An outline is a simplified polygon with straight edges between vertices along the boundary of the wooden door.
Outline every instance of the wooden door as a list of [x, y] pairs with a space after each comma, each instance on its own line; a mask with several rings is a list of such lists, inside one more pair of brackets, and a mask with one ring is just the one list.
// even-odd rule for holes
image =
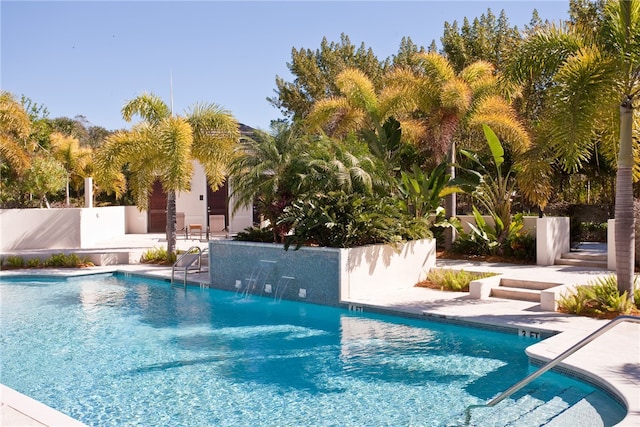
[[[207, 198], [208, 200], [208, 215], [225, 215], [225, 228], [229, 226], [228, 209], [228, 184], [226, 180], [218, 189], [216, 192], [212, 191], [210, 186], [207, 186], [208, 192]], [[221, 230], [214, 230], [217, 231], [223, 231]]]
[[154, 184], [152, 193], [149, 199], [148, 218], [148, 233], [162, 233], [166, 232], [166, 225], [167, 195], [163, 190], [160, 182], [156, 181]]

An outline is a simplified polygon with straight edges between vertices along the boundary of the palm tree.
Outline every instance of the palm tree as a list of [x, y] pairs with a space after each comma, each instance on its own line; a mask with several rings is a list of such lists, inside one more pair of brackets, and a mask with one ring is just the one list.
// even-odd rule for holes
[[66, 184], [66, 205], [70, 207], [70, 197], [69, 192], [70, 182], [74, 182], [74, 186], [77, 191], [82, 180], [89, 175], [92, 162], [92, 150], [88, 147], [80, 147], [79, 140], [71, 136], [66, 136], [57, 132], [53, 132], [50, 137], [53, 157], [62, 163], [67, 173]]
[[[451, 164], [450, 175], [455, 179], [456, 147], [464, 140], [472, 140], [481, 134], [482, 124], [490, 126], [517, 155], [527, 150], [530, 144], [529, 136], [509, 102], [512, 89], [502, 84], [500, 77], [490, 63], [483, 61], [476, 61], [457, 73], [451, 63], [443, 56], [434, 52], [416, 54], [416, 62], [412, 68], [397, 68], [386, 77], [387, 87], [399, 91], [402, 102], [396, 102], [400, 107], [395, 114], [402, 125], [403, 132], [408, 134], [421, 147], [430, 153], [436, 164], [440, 162], [447, 153]], [[456, 216], [456, 193], [452, 192], [445, 198], [445, 208], [447, 217]], [[450, 247], [453, 240], [453, 229], [449, 228], [446, 235], [446, 246]]]
[[288, 230], [277, 224], [278, 220], [286, 207], [290, 205], [300, 192], [301, 180], [301, 175], [305, 170], [302, 159], [307, 151], [308, 145], [307, 141], [300, 133], [298, 127], [285, 122], [273, 121], [270, 132], [259, 130], [255, 131], [252, 138], [242, 138], [236, 155], [229, 167], [230, 182], [232, 190], [231, 197], [235, 199], [233, 208], [234, 212], [243, 207], [250, 207], [255, 205], [257, 210], [272, 227], [274, 235], [274, 242], [280, 242]]
[[29, 156], [34, 148], [28, 146], [28, 138], [31, 132], [31, 122], [28, 115], [20, 103], [16, 101], [10, 92], [0, 91], [0, 159], [7, 161], [8, 164], [19, 173], [26, 170], [30, 165]]
[[633, 298], [634, 226], [632, 183], [640, 170], [634, 157], [638, 136], [634, 134], [634, 121], [638, 123], [637, 102], [640, 91], [640, 0], [607, 1], [602, 11], [600, 28], [586, 28], [581, 25], [546, 26], [528, 37], [511, 61], [511, 75], [519, 82], [526, 82], [533, 76], [547, 88], [544, 101], [546, 108], [537, 127], [542, 135], [538, 139], [548, 141], [548, 150], [568, 173], [577, 171], [597, 149], [613, 163], [617, 162], [615, 213], [616, 264], [618, 288]]
[[321, 131], [332, 137], [345, 139], [349, 135], [358, 135], [367, 145], [369, 151], [376, 163], [376, 169], [381, 172], [377, 175], [387, 182], [377, 182], [378, 186], [386, 187], [386, 191], [393, 191], [397, 180], [400, 179], [400, 170], [411, 169], [412, 164], [417, 162], [417, 153], [414, 146], [402, 140], [401, 124], [392, 115], [393, 110], [403, 101], [397, 90], [384, 90], [377, 94], [373, 83], [360, 69], [348, 68], [338, 74], [335, 84], [339, 90], [339, 95], [316, 101], [305, 119], [305, 125], [312, 131]]
[[130, 174], [129, 185], [139, 210], [145, 210], [155, 181], [159, 180], [167, 196], [167, 253], [172, 254], [175, 248], [176, 234], [175, 226], [176, 214], [175, 198], [176, 192], [189, 190], [193, 167], [192, 161], [196, 160], [202, 165], [210, 185], [215, 191], [225, 178], [226, 168], [240, 135], [238, 122], [229, 112], [214, 104], [196, 104], [183, 116], [174, 116], [167, 105], [157, 95], [144, 93], [125, 104], [122, 110], [122, 116], [127, 122], [137, 115], [143, 120], [127, 131], [121, 131], [109, 136], [95, 156], [96, 182], [104, 188], [111, 188], [119, 195], [126, 189], [122, 168], [127, 164]]

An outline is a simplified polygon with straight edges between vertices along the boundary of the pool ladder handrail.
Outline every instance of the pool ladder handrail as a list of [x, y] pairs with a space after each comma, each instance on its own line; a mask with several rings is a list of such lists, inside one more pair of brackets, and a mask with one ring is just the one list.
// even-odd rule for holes
[[184, 268], [184, 274], [183, 287], [186, 288], [187, 274], [188, 271], [195, 262], [197, 262], [197, 271], [199, 274], [202, 270], [202, 257], [208, 250], [207, 248], [203, 249], [198, 246], [192, 246], [176, 260], [172, 267], [171, 281], [171, 285], [173, 288], [174, 284], [175, 274], [176, 268]]
[[583, 339], [555, 357], [540, 368], [527, 376], [502, 393], [485, 404], [477, 405], [471, 405], [465, 410], [466, 418], [466, 424], [468, 425], [470, 421], [470, 413], [471, 409], [483, 407], [492, 407], [513, 394], [539, 377], [594, 340], [605, 333], [618, 324], [624, 322], [640, 323], [640, 316], [622, 315], [613, 319], [606, 324], [596, 330]]

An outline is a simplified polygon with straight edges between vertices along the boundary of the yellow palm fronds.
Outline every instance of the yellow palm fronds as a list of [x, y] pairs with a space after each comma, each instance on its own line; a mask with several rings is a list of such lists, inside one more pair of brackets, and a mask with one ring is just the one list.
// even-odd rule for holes
[[5, 91], [0, 91], [0, 158], [4, 159], [19, 173], [25, 170], [29, 167], [29, 154], [32, 148], [28, 146], [28, 140], [31, 130], [31, 122], [29, 117], [20, 103], [16, 101], [10, 93]]
[[441, 106], [446, 109], [455, 111], [460, 114], [466, 113], [470, 106], [472, 101], [472, 92], [470, 87], [462, 80], [458, 78], [454, 78], [445, 83], [442, 87], [442, 90], [440, 96]]
[[424, 53], [420, 53], [416, 54], [416, 59], [420, 65], [424, 74], [430, 79], [434, 81], [442, 84], [454, 78], [456, 74], [450, 62], [443, 56], [434, 52], [428, 52]]
[[494, 76], [495, 68], [492, 64], [486, 61], [479, 60], [464, 68], [459, 74], [459, 77], [471, 85], [480, 80], [484, 80], [488, 78]]
[[504, 142], [517, 154], [525, 152], [531, 145], [530, 137], [525, 127], [518, 119], [512, 107], [500, 96], [491, 96], [483, 99], [478, 102], [469, 118], [468, 124], [475, 127], [486, 123], [500, 138]]
[[370, 113], [377, 113], [377, 98], [374, 86], [371, 80], [360, 70], [353, 68], [347, 68], [340, 73], [336, 78], [336, 84], [340, 91], [350, 104], [355, 107], [364, 109]]

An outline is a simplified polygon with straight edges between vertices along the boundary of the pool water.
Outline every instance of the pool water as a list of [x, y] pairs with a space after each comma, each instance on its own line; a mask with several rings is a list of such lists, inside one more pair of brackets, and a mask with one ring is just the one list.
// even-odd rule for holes
[[[1, 382], [86, 424], [94, 426], [443, 426], [464, 425], [466, 407], [485, 402], [532, 371], [523, 350], [534, 341], [515, 335], [396, 317], [346, 311], [342, 309], [256, 297], [245, 298], [229, 292], [198, 288], [172, 289], [167, 282], [105, 275], [61, 280], [23, 279], [0, 282]], [[566, 425], [567, 419], [582, 426], [612, 425], [624, 418], [625, 410], [599, 390], [581, 382], [549, 372], [517, 394], [493, 408], [475, 410], [471, 415], [471, 425]]]

